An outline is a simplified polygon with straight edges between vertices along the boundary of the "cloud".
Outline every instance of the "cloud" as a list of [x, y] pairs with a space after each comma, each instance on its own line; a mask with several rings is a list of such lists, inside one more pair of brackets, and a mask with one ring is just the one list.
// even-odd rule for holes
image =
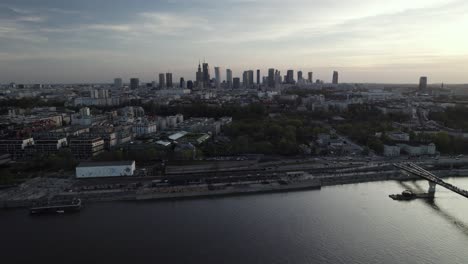
[[83, 12], [76, 10], [72, 10], [57, 8], [43, 8], [39, 10], [41, 10], [47, 12], [63, 14], [68, 15], [82, 15], [83, 13]]
[[[6, 21], [0, 19], [0, 40], [13, 40], [34, 43], [44, 42], [48, 41], [48, 38], [38, 33], [21, 23], [19, 22], [25, 22], [22, 20]], [[33, 22], [34, 19], [26, 19], [27, 22]]]
[[119, 25], [115, 25], [97, 24], [91, 24], [93, 25], [88, 25], [83, 28], [85, 28], [89, 30], [97, 30], [102, 31], [100, 30], [109, 31], [124, 32], [128, 32], [132, 31], [132, 26], [130, 25], [123, 25], [125, 24]]
[[47, 20], [47, 17], [43, 16], [21, 16], [15, 19], [15, 20], [19, 22], [43, 22]]
[[37, 30], [44, 33], [55, 33], [80, 32], [84, 34], [88, 34], [94, 32], [108, 32], [101, 36], [104, 37], [112, 37], [113, 33], [118, 34], [122, 39], [127, 33], [129, 37], [141, 36], [143, 40], [145, 37], [157, 35], [166, 36], [182, 36], [188, 32], [201, 31], [207, 32], [214, 29], [209, 24], [208, 20], [202, 17], [159, 12], [144, 12], [136, 15], [136, 19], [133, 21], [129, 21], [126, 23], [113, 23], [78, 24], [69, 26], [41, 27]]
[[[398, 0], [386, 1], [364, 0], [285, 0], [228, 0], [224, 1], [202, 0], [187, 1], [179, 0], [125, 2], [106, 0], [97, 2], [83, 0], [79, 4], [66, 2], [59, 7], [46, 4], [0, 5], [0, 51], [11, 61], [18, 60], [25, 61], [29, 58], [39, 58], [43, 61], [74, 58], [69, 51], [84, 56], [90, 55], [89, 60], [106, 61], [108, 56], [123, 54], [115, 57], [125, 64], [128, 58], [143, 60], [147, 57], [154, 62], [154, 67], [171, 67], [177, 70], [177, 63], [186, 65], [205, 55], [218, 65], [229, 64], [234, 68], [285, 65], [308, 67], [334, 66], [351, 67], [368, 67], [391, 68], [395, 65], [416, 65], [447, 61], [453, 62], [453, 57], [467, 55], [468, 35], [461, 33], [464, 28], [468, 28], [468, 2], [460, 0]], [[102, 50], [110, 50], [105, 55]]]
[[158, 33], [162, 33], [171, 34], [182, 31], [192, 29], [203, 30], [207, 31], [212, 30], [210, 23], [207, 19], [202, 17], [184, 14], [165, 13], [157, 12], [143, 12], [138, 15], [144, 19], [143, 24], [146, 28]]

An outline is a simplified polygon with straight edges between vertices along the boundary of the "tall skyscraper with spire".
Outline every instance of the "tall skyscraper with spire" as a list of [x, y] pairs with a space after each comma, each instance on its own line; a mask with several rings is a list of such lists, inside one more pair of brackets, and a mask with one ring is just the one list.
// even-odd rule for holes
[[209, 67], [208, 63], [204, 62], [202, 66], [203, 66], [203, 79], [204, 87], [210, 87], [210, 80], [211, 80], [209, 71]]
[[204, 84], [203, 79], [203, 74], [201, 66], [201, 64], [199, 61], [198, 67], [198, 71], [196, 73], [196, 86], [199, 88], [203, 88]]

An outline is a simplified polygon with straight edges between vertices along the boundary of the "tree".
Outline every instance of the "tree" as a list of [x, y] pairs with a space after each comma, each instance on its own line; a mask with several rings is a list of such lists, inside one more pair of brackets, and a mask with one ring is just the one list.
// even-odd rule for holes
[[11, 173], [9, 168], [0, 168], [0, 185], [4, 185], [11, 184], [14, 182], [14, 177], [12, 173]]
[[239, 136], [234, 140], [233, 145], [234, 152], [239, 153], [246, 153], [250, 151], [249, 141], [249, 137], [247, 136]]
[[367, 143], [367, 146], [375, 151], [380, 154], [383, 153], [384, 149], [384, 145], [382, 141], [379, 139], [375, 137], [370, 137]]
[[298, 153], [298, 147], [296, 143], [288, 140], [285, 138], [284, 138], [279, 142], [278, 147], [278, 152], [283, 155], [294, 155]]
[[451, 148], [451, 139], [449, 135], [445, 132], [440, 132], [439, 134], [438, 132], [434, 138], [434, 142], [439, 150], [440, 151], [446, 153], [451, 153], [453, 152]]

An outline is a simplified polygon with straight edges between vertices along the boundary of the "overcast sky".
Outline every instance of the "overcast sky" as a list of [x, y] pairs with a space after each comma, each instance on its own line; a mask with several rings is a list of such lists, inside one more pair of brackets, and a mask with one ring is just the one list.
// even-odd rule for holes
[[468, 1], [464, 0], [203, 0], [132, 0], [85, 0], [75, 1], [53, 0], [0, 0], [0, 82], [39, 83], [110, 82], [115, 77], [138, 77], [143, 81], [155, 80], [159, 72], [173, 72], [175, 80], [182, 76], [187, 80], [194, 79], [198, 60], [205, 58], [212, 68], [221, 66], [224, 79], [226, 67], [234, 70], [234, 76], [241, 76], [241, 71], [260, 68], [265, 76], [267, 68], [278, 68], [285, 74], [286, 69], [313, 71], [314, 77], [330, 82], [333, 70], [339, 70], [341, 82], [373, 82], [416, 83], [421, 75], [428, 75], [430, 83], [468, 83]]

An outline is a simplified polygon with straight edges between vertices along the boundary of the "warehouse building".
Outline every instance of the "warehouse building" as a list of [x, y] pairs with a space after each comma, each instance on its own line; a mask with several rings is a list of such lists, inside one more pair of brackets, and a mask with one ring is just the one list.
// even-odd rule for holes
[[16, 160], [25, 158], [30, 151], [28, 153], [28, 148], [29, 150], [33, 149], [34, 143], [34, 139], [32, 138], [22, 138], [18, 139], [0, 139], [0, 153], [6, 153], [11, 155], [11, 159]]
[[112, 177], [133, 176], [136, 169], [135, 161], [115, 161], [113, 162], [83, 162], [79, 164], [76, 168], [76, 178], [91, 178], [108, 177]]
[[37, 153], [48, 155], [57, 153], [60, 149], [67, 146], [67, 138], [65, 137], [58, 137], [52, 138], [54, 137], [50, 137], [48, 138], [39, 138], [34, 140], [35, 144], [35, 148]]
[[93, 157], [98, 155], [104, 151], [104, 147], [105, 143], [101, 137], [97, 137], [81, 136], [83, 137], [73, 138], [70, 141], [70, 148], [72, 153], [76, 159], [84, 160], [89, 159]]

